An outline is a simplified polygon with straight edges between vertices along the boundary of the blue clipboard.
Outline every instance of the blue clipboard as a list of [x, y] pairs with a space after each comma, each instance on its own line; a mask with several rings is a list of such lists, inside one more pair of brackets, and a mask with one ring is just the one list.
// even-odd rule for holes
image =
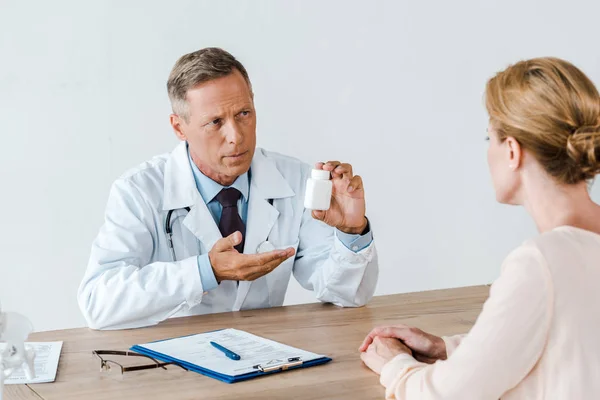
[[[206, 368], [151, 350], [139, 345], [134, 345], [129, 349], [138, 353], [146, 355], [163, 362], [173, 362], [185, 367], [189, 370], [229, 384], [290, 370], [310, 367], [323, 364], [333, 360], [328, 357], [322, 357], [308, 361], [296, 360], [273, 365], [255, 365], [256, 371], [244, 374], [234, 376], [222, 374]], [[157, 341], [158, 342], [177, 338], [171, 338]]]

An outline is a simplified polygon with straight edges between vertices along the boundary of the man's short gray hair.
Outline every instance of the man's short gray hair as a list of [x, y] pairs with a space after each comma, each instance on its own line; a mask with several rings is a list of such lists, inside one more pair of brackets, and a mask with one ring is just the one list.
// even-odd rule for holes
[[226, 76], [237, 70], [242, 74], [252, 93], [252, 88], [248, 74], [243, 65], [232, 55], [223, 49], [217, 48], [206, 48], [184, 55], [178, 59], [171, 72], [167, 84], [168, 93], [173, 112], [181, 117], [188, 123], [189, 117], [189, 109], [186, 97], [189, 90], [202, 83], [222, 77]]

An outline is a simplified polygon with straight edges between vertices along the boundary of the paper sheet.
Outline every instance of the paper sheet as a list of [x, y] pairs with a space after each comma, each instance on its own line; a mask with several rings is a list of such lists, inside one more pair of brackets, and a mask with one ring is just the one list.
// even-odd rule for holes
[[[184, 361], [226, 375], [235, 376], [258, 371], [254, 366], [260, 364], [265, 367], [288, 363], [288, 358], [299, 357], [304, 362], [324, 357], [324, 356], [295, 348], [242, 331], [234, 329], [225, 329], [219, 331], [211, 332], [139, 345], [150, 350], [164, 354], [176, 359]], [[224, 353], [211, 346], [211, 340], [240, 355], [241, 360], [232, 360], [226, 357]]]
[[[4, 384], [26, 384], [54, 382], [55, 381], [60, 355], [63, 343], [61, 340], [57, 342], [26, 342], [25, 344], [34, 348], [36, 355], [34, 360], [35, 378], [31, 380], [26, 379], [24, 371], [20, 370], [14, 371], [10, 377], [5, 380]], [[6, 343], [0, 343], [0, 351], [4, 350]]]

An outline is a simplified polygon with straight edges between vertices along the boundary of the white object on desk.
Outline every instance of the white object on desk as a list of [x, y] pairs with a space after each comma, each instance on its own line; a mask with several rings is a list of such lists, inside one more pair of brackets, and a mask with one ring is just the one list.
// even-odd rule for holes
[[29, 379], [35, 377], [34, 365], [35, 351], [24, 343], [30, 333], [33, 329], [31, 322], [24, 316], [20, 314], [11, 312], [7, 313], [3, 313], [0, 307], [0, 400], [3, 398], [3, 389], [5, 380], [17, 371], [22, 370], [24, 375]]
[[[12, 375], [4, 381], [5, 384], [29, 384], [55, 382], [57, 370], [63, 342], [59, 341], [56, 342], [28, 342], [24, 344], [35, 352], [35, 359], [33, 365], [34, 374], [30, 377], [23, 371], [13, 371]], [[0, 351], [4, 350], [5, 344], [0, 342]]]

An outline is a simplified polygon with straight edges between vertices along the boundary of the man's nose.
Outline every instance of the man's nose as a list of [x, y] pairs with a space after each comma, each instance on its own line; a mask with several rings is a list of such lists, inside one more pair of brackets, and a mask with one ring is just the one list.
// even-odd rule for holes
[[244, 138], [243, 132], [241, 128], [236, 121], [232, 121], [226, 125], [226, 129], [225, 136], [228, 143], [235, 144], [237, 145], [242, 143]]

